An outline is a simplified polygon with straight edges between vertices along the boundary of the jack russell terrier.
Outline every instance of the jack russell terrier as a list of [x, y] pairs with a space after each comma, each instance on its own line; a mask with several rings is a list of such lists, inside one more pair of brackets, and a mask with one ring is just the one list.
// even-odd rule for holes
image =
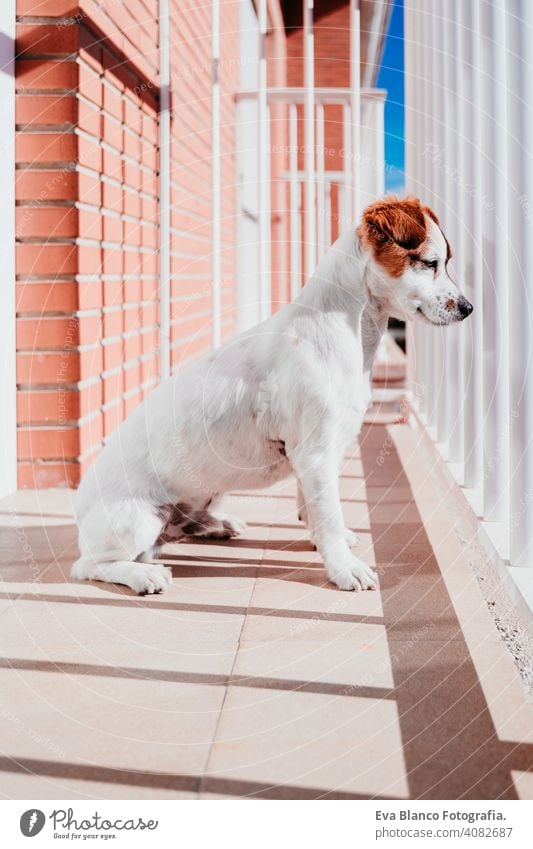
[[351, 551], [358, 538], [344, 526], [337, 480], [345, 450], [358, 434], [371, 397], [371, 371], [374, 355], [390, 316], [405, 320], [416, 318], [438, 326], [465, 319], [473, 308], [449, 277], [447, 266], [452, 253], [435, 214], [418, 200], [389, 197], [366, 208], [357, 231], [344, 232], [329, 250], [296, 300], [265, 321], [191, 363], [162, 384], [120, 425], [86, 474], [75, 497], [81, 555], [72, 568], [72, 577], [124, 584], [140, 594], [160, 593], [171, 584], [171, 569], [152, 562], [161, 541], [193, 535], [231, 537], [245, 530], [243, 522], [222, 512], [222, 495], [233, 490], [262, 488], [294, 474], [298, 482], [298, 509], [324, 562], [328, 579], [343, 590], [376, 589], [376, 573]]

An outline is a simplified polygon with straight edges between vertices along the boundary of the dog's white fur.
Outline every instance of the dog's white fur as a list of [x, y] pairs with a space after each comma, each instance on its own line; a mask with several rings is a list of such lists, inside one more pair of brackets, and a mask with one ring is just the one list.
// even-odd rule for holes
[[338, 488], [338, 474], [347, 446], [356, 438], [371, 397], [371, 361], [391, 315], [407, 320], [417, 316], [436, 324], [461, 319], [456, 303], [462, 297], [446, 272], [446, 242], [437, 224], [426, 216], [428, 235], [423, 256], [439, 261], [438, 270], [410, 266], [398, 280], [387, 276], [354, 232], [344, 233], [328, 251], [297, 299], [267, 320], [192, 363], [157, 388], [114, 433], [80, 485], [76, 500], [81, 556], [72, 569], [73, 577], [121, 583], [142, 594], [163, 591], [171, 582], [170, 568], [148, 562], [162, 531], [177, 539], [184, 534], [232, 536], [245, 526], [220, 511], [221, 495], [233, 490], [261, 488], [295, 473], [298, 482], [299, 508], [323, 561], [329, 579], [343, 590], [376, 588], [376, 573], [349, 550], [357, 539], [344, 525]]

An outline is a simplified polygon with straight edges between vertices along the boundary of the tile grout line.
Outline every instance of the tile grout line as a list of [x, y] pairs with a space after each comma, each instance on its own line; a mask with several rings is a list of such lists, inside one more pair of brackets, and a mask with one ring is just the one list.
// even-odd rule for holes
[[[216, 742], [221, 722], [222, 716], [228, 696], [229, 689], [231, 685], [231, 680], [234, 674], [237, 657], [240, 649], [242, 636], [248, 616], [247, 611], [251, 604], [256, 586], [257, 580], [257, 573], [254, 578], [250, 594], [244, 615], [237, 641], [233, 661], [230, 669], [228, 673], [228, 682], [225, 687], [224, 694], [210, 745], [203, 772], [199, 779], [198, 796], [203, 792], [203, 786], [206, 778], [210, 778], [208, 772], [214, 746]], [[256, 573], [266, 556], [268, 538], [261, 552], [256, 565]], [[272, 528], [271, 524], [268, 536], [269, 539]]]

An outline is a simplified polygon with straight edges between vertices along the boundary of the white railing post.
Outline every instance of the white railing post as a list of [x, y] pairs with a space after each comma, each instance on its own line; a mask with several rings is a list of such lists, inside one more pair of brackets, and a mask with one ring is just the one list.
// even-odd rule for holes
[[314, 28], [313, 16], [314, 0], [303, 0], [304, 30], [304, 76], [305, 96], [304, 121], [305, 172], [306, 176], [305, 209], [305, 248], [306, 264], [305, 273], [307, 278], [311, 277], [316, 264], [316, 221], [315, 198], [315, 174], [314, 170], [315, 152], [314, 82]]
[[170, 375], [171, 369], [170, 343], [171, 281], [170, 243], [171, 209], [170, 183], [171, 87], [169, 41], [169, 17], [168, 0], [160, 0], [159, 9], [159, 48], [160, 82], [159, 147], [159, 315], [159, 364], [160, 378], [165, 379]]
[[[427, 71], [429, 84], [428, 88], [429, 98], [427, 122], [428, 132], [422, 155], [426, 170], [426, 182], [428, 193], [427, 202], [439, 216], [440, 203], [438, 174], [433, 161], [436, 139], [440, 138], [442, 129], [439, 125], [440, 110], [439, 102], [437, 50], [440, 45], [440, 29], [438, 20], [436, 0], [429, 0], [428, 6], [429, 22], [427, 39], [428, 49]], [[442, 351], [439, 336], [433, 332], [435, 328], [428, 328], [430, 336], [430, 363], [428, 393], [429, 397], [427, 422], [434, 436], [436, 427], [438, 403], [438, 396], [442, 379]]]
[[350, 116], [351, 120], [351, 147], [352, 157], [350, 173], [352, 182], [351, 189], [352, 198], [351, 202], [352, 218], [354, 223], [358, 221], [361, 211], [360, 175], [361, 171], [361, 130], [360, 67], [360, 0], [350, 0], [350, 78], [351, 100]]
[[221, 340], [221, 175], [220, 167], [221, 145], [220, 120], [220, 0], [212, 0], [212, 27], [211, 50], [212, 54], [211, 131], [211, 172], [212, 228], [212, 340], [213, 348], [219, 347]]
[[289, 109], [289, 166], [290, 174], [289, 193], [290, 215], [290, 264], [291, 300], [296, 298], [302, 285], [301, 274], [301, 242], [300, 201], [301, 193], [298, 175], [298, 113], [296, 104], [290, 104]]
[[[404, 0], [404, 58], [405, 66], [404, 70], [405, 90], [405, 151], [406, 173], [406, 187], [408, 194], [415, 196], [419, 193], [415, 177], [417, 168], [417, 132], [418, 122], [416, 117], [417, 99], [416, 71], [418, 63], [416, 52], [416, 24], [417, 18], [413, 5], [414, 0]], [[417, 406], [419, 401], [420, 361], [419, 362], [420, 326], [418, 322], [406, 324], [406, 344], [408, 359], [408, 380], [412, 398]]]
[[482, 159], [483, 206], [482, 215], [483, 237], [483, 353], [484, 375], [484, 493], [483, 516], [489, 522], [507, 521], [509, 509], [509, 453], [508, 314], [508, 292], [518, 285], [508, 275], [507, 243], [509, 238], [507, 222], [507, 94], [505, 59], [506, 54], [504, 0], [482, 4], [480, 21], [482, 85], [481, 99], [483, 132]]
[[509, 221], [508, 232], [510, 261], [508, 276], [509, 295], [510, 381], [510, 409], [513, 420], [510, 432], [510, 561], [512, 566], [533, 567], [533, 270], [533, 213], [531, 207], [533, 195], [533, 68], [531, 52], [531, 34], [533, 30], [533, 4], [528, 0], [509, 0], [506, 4], [509, 37], [507, 93], [509, 114], [508, 154], [509, 176]]
[[[444, 13], [447, 19], [443, 21], [446, 71], [445, 79], [446, 117], [445, 137], [446, 141], [446, 153], [451, 171], [447, 177], [446, 231], [452, 248], [453, 256], [450, 266], [450, 274], [462, 285], [464, 252], [463, 247], [463, 193], [459, 182], [464, 178], [461, 167], [462, 121], [460, 102], [461, 96], [461, 76], [458, 72], [457, 62], [460, 51], [460, 35], [461, 29], [458, 25], [459, 0], [452, 4], [445, 4]], [[445, 377], [447, 414], [446, 427], [447, 458], [455, 465], [456, 472], [462, 483], [464, 452], [464, 343], [463, 327], [453, 324], [445, 328]]]
[[270, 199], [269, 170], [269, 152], [268, 147], [269, 129], [268, 125], [269, 117], [267, 98], [267, 59], [266, 50], [267, 28], [267, 0], [259, 0], [259, 12], [258, 16], [259, 30], [258, 106], [258, 198], [259, 232], [260, 316], [261, 320], [267, 319], [271, 312], [270, 258], [271, 244]]
[[480, 55], [480, 27], [479, 0], [472, 0], [463, 6], [462, 22], [465, 28], [464, 50], [460, 72], [465, 75], [464, 124], [466, 150], [465, 171], [471, 190], [467, 192], [465, 202], [465, 288], [466, 296], [474, 306], [474, 311], [465, 328], [465, 459], [464, 482], [466, 488], [477, 490], [482, 497], [483, 455], [483, 258], [482, 231], [482, 178], [481, 157], [482, 135]]
[[317, 234], [317, 238], [318, 260], [322, 257], [327, 248], [325, 234], [326, 230], [325, 223], [325, 165], [324, 161], [325, 155], [325, 136], [324, 107], [322, 103], [317, 103], [316, 110], [317, 141], [316, 146], [316, 172], [317, 178], [316, 182], [317, 198], [317, 217], [318, 221]]

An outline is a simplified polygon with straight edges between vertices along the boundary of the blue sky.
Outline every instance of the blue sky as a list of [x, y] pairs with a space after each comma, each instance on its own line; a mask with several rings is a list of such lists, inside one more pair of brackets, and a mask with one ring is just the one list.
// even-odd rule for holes
[[403, 0], [395, 0], [385, 44], [382, 62], [378, 75], [377, 86], [386, 89], [388, 93], [385, 108], [385, 155], [386, 165], [385, 182], [386, 190], [401, 193], [404, 189], [404, 72], [403, 37]]

